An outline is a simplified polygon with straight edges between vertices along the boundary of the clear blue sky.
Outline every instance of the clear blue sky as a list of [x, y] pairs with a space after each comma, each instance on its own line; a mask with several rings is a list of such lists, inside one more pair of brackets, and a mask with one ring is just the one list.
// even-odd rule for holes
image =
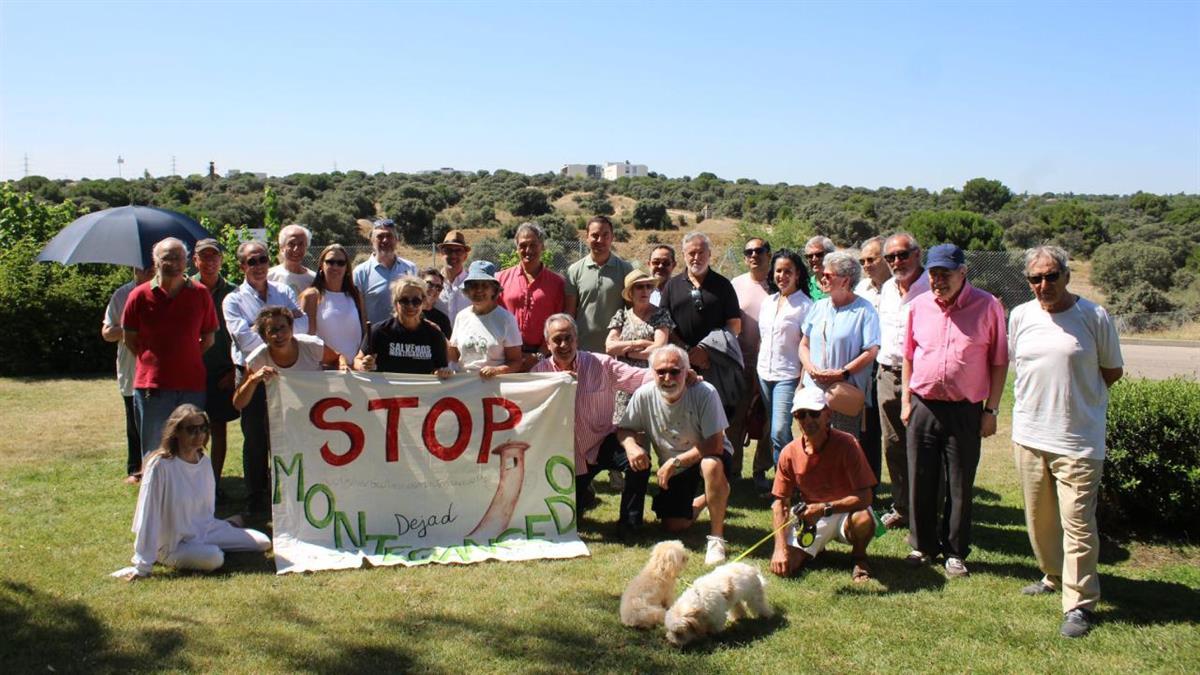
[[27, 153], [30, 173], [56, 178], [116, 176], [118, 155], [125, 157], [124, 175], [169, 175], [173, 154], [180, 174], [233, 169], [281, 174], [332, 170], [413, 171], [440, 167], [541, 172], [569, 164], [630, 160], [672, 177], [711, 171], [725, 178], [750, 177], [763, 182], [941, 188], [979, 176], [1000, 179], [1017, 192], [1200, 192], [1200, 2], [1072, 3], [764, 3], [202, 2], [4, 2], [0, 3], [0, 179], [20, 178]]

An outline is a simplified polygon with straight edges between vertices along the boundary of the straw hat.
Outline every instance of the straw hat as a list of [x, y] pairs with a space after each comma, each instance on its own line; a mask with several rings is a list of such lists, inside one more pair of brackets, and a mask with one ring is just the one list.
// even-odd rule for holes
[[653, 284], [656, 289], [659, 283], [657, 278], [651, 276], [645, 271], [635, 268], [624, 277], [624, 288], [622, 292], [622, 296], [627, 303], [633, 304], [632, 293], [633, 287], [642, 283], [648, 283]]

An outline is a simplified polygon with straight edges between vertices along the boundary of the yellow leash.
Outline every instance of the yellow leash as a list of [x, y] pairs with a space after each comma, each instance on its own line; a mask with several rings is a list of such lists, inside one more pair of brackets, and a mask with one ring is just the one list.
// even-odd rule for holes
[[792, 523], [797, 519], [794, 515], [790, 515], [788, 519], [780, 526], [754, 544], [730, 562], [734, 563], [738, 562], [764, 543], [774, 537], [774, 535]]

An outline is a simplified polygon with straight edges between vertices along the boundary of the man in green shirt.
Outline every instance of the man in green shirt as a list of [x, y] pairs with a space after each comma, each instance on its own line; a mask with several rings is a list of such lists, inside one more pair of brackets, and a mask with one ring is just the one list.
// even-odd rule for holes
[[603, 215], [597, 215], [589, 222], [586, 231], [590, 254], [572, 264], [567, 270], [565, 293], [565, 311], [576, 319], [578, 325], [579, 349], [604, 354], [609, 320], [624, 305], [622, 294], [625, 276], [633, 269], [631, 264], [612, 253], [612, 246], [614, 229], [611, 221]]
[[820, 280], [824, 270], [824, 256], [836, 250], [832, 240], [823, 236], [813, 236], [807, 242], [804, 249], [805, 259], [809, 266], [809, 296], [815, 301], [827, 297], [826, 293], [820, 289]]

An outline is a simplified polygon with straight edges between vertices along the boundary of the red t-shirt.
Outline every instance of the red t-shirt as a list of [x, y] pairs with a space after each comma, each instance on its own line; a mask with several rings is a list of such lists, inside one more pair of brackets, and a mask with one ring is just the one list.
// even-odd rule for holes
[[803, 436], [796, 438], [782, 450], [778, 463], [772, 494], [778, 498], [792, 499], [797, 489], [807, 503], [823, 503], [841, 499], [859, 491], [875, 486], [877, 481], [856, 438], [851, 434], [830, 428], [828, 440], [819, 452], [806, 453], [806, 442]]
[[211, 295], [203, 285], [188, 280], [173, 299], [153, 281], [141, 284], [130, 293], [121, 321], [123, 329], [137, 331], [138, 353], [134, 387], [203, 392], [206, 388], [206, 374], [200, 347], [200, 335], [217, 331], [218, 323]]

